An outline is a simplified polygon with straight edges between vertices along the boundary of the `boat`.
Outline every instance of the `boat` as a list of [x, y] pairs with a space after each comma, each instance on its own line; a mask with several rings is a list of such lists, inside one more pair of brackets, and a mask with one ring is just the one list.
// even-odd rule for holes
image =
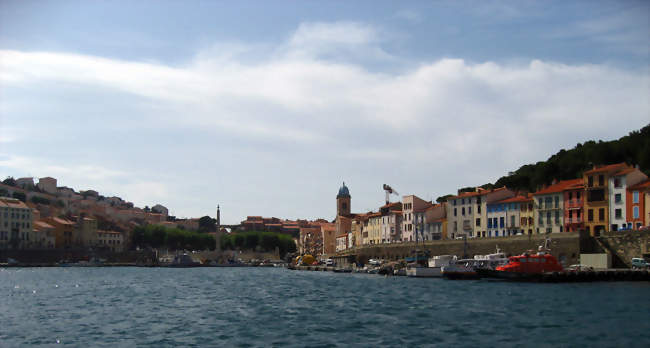
[[445, 266], [449, 266], [451, 262], [456, 260], [456, 256], [452, 255], [439, 255], [429, 259], [428, 262], [428, 267], [423, 265], [419, 263], [411, 263], [407, 265], [406, 275], [410, 277], [442, 277], [442, 273], [441, 269]]
[[193, 260], [191, 256], [186, 253], [176, 255], [172, 261], [168, 266], [169, 267], [181, 268], [196, 267], [200, 267], [201, 263]]
[[460, 259], [462, 260], [453, 261], [447, 266], [441, 267], [441, 272], [443, 277], [447, 279], [479, 279], [480, 277], [475, 269], [477, 260], [473, 259]]
[[496, 253], [484, 255], [474, 255], [474, 261], [473, 268], [478, 271], [480, 269], [495, 270], [497, 267], [502, 266], [508, 263], [509, 259], [497, 246]]
[[512, 280], [538, 280], [546, 273], [559, 272], [563, 271], [563, 267], [554, 256], [550, 254], [548, 249], [540, 246], [538, 252], [534, 255], [531, 251], [525, 252], [520, 255], [510, 257], [507, 265], [498, 266], [495, 270], [483, 269], [477, 270], [482, 277], [491, 277]]

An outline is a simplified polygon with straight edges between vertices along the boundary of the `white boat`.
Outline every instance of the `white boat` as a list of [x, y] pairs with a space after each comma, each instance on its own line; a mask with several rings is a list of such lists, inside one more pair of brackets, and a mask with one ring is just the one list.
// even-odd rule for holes
[[474, 255], [475, 264], [474, 262], [474, 268], [489, 269], [493, 270], [497, 268], [496, 267], [507, 264], [509, 259], [497, 246], [497, 252], [492, 254], [482, 255]]
[[406, 271], [406, 275], [412, 277], [442, 277], [442, 267], [447, 266], [452, 262], [457, 259], [455, 255], [439, 255], [429, 259], [428, 262], [428, 267], [417, 264], [412, 264], [407, 267]]
[[478, 274], [475, 269], [476, 261], [475, 259], [461, 259], [463, 260], [452, 261], [448, 266], [444, 266], [441, 268], [442, 276], [448, 279], [475, 279], [479, 278]]

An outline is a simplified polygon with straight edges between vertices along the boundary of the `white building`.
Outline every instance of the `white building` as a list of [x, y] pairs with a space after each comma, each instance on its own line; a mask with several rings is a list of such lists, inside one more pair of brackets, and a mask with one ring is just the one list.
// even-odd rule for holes
[[425, 225], [425, 215], [426, 209], [432, 206], [432, 203], [425, 201], [414, 195], [403, 196], [402, 203], [402, 241], [422, 241]]
[[609, 177], [608, 182], [609, 200], [608, 205], [610, 221], [610, 231], [615, 231], [628, 228], [626, 212], [627, 192], [627, 188], [635, 185], [647, 179], [647, 176], [637, 168], [632, 167], [628, 167]]
[[124, 249], [124, 239], [123, 234], [119, 232], [111, 231], [97, 230], [96, 235], [97, 233], [97, 243], [100, 247], [104, 247], [112, 251], [117, 252], [122, 252]]

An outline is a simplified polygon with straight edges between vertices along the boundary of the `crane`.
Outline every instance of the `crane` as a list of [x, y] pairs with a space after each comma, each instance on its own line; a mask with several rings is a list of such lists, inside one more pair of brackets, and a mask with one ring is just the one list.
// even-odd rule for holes
[[386, 204], [388, 204], [390, 203], [389, 198], [390, 194], [395, 194], [393, 195], [399, 196], [399, 193], [387, 184], [383, 184], [383, 190], [385, 191], [386, 195]]

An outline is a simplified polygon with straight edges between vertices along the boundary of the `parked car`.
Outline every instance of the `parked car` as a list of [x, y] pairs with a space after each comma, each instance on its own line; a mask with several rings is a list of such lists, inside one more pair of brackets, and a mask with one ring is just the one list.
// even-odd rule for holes
[[334, 266], [334, 261], [332, 259], [328, 259], [325, 261], [325, 265], [328, 266]]
[[632, 265], [633, 269], [644, 269], [649, 267], [650, 265], [645, 259], [641, 258], [633, 258], [632, 261]]

